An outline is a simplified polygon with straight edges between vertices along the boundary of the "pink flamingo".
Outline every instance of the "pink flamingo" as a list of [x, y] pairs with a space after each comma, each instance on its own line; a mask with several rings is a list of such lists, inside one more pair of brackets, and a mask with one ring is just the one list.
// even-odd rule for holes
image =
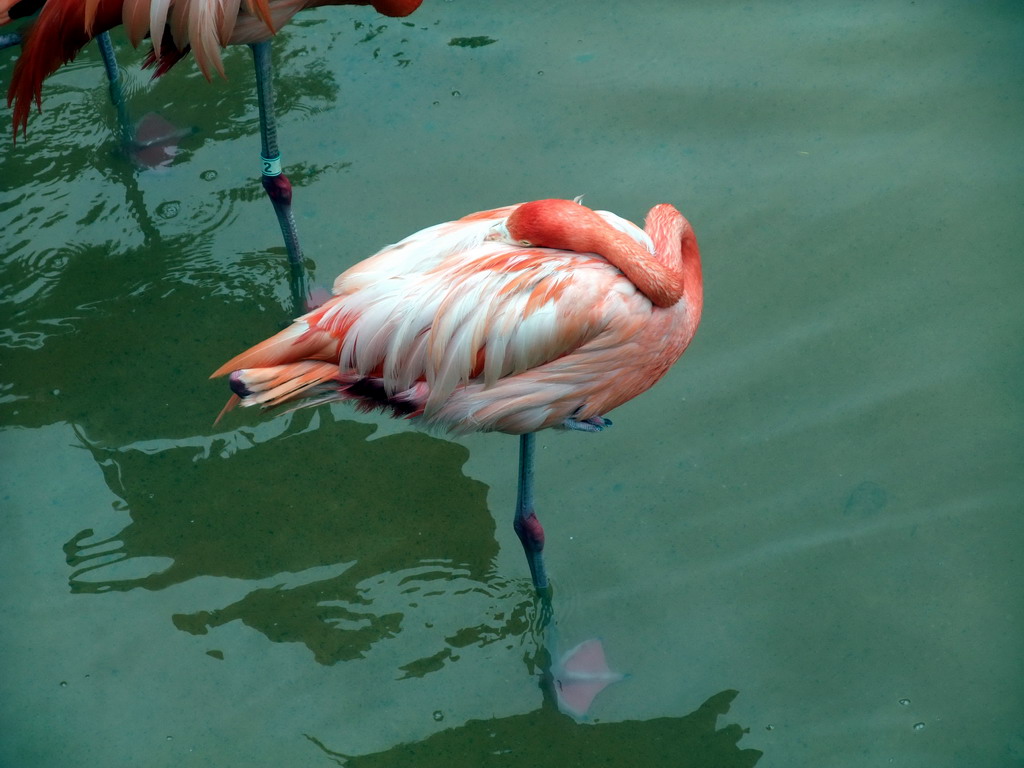
[[702, 309], [702, 280], [698, 244], [689, 222], [671, 205], [659, 204], [648, 213], [644, 230], [617, 216], [565, 200], [541, 200], [480, 212], [424, 229], [358, 263], [337, 277], [329, 301], [294, 321], [293, 325], [226, 362], [211, 377], [229, 374], [234, 395], [226, 405], [312, 405], [334, 401], [353, 401], [360, 409], [385, 409], [429, 427], [454, 432], [497, 431], [521, 435], [517, 502], [514, 521], [538, 593], [548, 585], [542, 553], [545, 537], [533, 505], [533, 433], [548, 427], [596, 432], [611, 424], [604, 415], [653, 386], [682, 354], [697, 331]]
[[300, 10], [328, 5], [373, 5], [378, 12], [390, 16], [406, 16], [418, 8], [422, 0], [82, 0], [0, 0], [0, 26], [41, 8], [39, 16], [25, 34], [22, 54], [16, 65], [8, 91], [8, 104], [13, 104], [14, 129], [26, 127], [31, 103], [41, 104], [42, 84], [45, 78], [69, 61], [93, 38], [123, 24], [130, 42], [137, 48], [147, 38], [153, 43], [144, 65], [155, 66], [155, 76], [163, 74], [191, 50], [200, 69], [208, 80], [214, 71], [225, 76], [220, 51], [223, 46], [267, 41]]

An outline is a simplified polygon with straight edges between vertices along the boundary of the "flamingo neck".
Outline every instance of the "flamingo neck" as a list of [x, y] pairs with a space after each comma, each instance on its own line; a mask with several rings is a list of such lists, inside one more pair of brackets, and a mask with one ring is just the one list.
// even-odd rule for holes
[[680, 298], [684, 298], [689, 310], [699, 322], [703, 302], [702, 281], [702, 270], [699, 249], [695, 234], [689, 222], [679, 211], [669, 204], [660, 204], [653, 207], [646, 217], [645, 230], [652, 238], [658, 259], [679, 280]]
[[647, 229], [655, 245], [656, 254], [652, 255], [645, 247], [627, 234], [618, 230], [590, 209], [572, 201], [552, 199], [523, 203], [510, 215], [506, 225], [509, 235], [513, 240], [541, 246], [581, 252], [597, 253], [622, 272], [634, 286], [657, 306], [664, 308], [673, 306], [684, 296], [696, 291], [695, 297], [699, 302], [700, 282], [700, 263], [696, 240], [688, 223], [676, 209], [666, 204], [655, 206], [648, 215]]

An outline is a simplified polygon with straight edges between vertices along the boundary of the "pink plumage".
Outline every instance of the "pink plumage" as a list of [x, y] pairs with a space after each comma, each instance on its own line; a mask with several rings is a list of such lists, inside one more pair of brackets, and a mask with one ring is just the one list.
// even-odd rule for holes
[[243, 405], [314, 404], [342, 399], [416, 419], [426, 426], [458, 433], [490, 430], [522, 435], [549, 427], [598, 423], [606, 413], [650, 388], [683, 353], [697, 329], [703, 305], [699, 251], [691, 226], [676, 209], [666, 203], [650, 209], [644, 231], [620, 217], [566, 200], [542, 200], [476, 213], [422, 230], [360, 262], [337, 278], [331, 299], [274, 336], [222, 365], [213, 375], [231, 374], [232, 388]]

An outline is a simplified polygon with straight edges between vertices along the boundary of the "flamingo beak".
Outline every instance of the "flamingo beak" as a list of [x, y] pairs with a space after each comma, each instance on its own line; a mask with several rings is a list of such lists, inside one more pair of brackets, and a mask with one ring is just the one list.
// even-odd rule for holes
[[493, 241], [510, 242], [507, 228], [504, 221], [491, 226], [484, 238], [484, 241]]

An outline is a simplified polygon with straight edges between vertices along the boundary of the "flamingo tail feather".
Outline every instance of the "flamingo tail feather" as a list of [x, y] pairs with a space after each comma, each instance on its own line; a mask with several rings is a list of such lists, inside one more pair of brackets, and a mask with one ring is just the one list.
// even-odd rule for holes
[[21, 54], [16, 63], [7, 94], [8, 107], [13, 105], [13, 130], [16, 139], [19, 128], [26, 134], [29, 113], [33, 102], [41, 109], [41, 94], [43, 81], [60, 67], [74, 59], [79, 50], [98, 34], [109, 30], [121, 23], [121, 0], [100, 0], [87, 4], [79, 0], [49, 0], [43, 7], [38, 17], [25, 33]]

